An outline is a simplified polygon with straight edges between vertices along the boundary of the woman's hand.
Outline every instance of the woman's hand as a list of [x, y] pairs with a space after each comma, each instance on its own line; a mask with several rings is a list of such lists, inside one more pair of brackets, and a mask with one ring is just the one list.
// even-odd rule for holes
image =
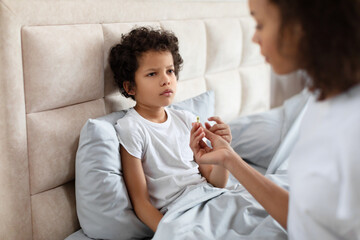
[[205, 122], [205, 127], [210, 131], [220, 136], [224, 139], [229, 143], [231, 143], [232, 138], [231, 131], [229, 125], [224, 123], [220, 118], [220, 117], [215, 116], [213, 117], [208, 118], [209, 121], [214, 121], [217, 123], [212, 126], [207, 122]]
[[[229, 144], [229, 142], [222, 137], [216, 134], [205, 128], [199, 123], [193, 123], [193, 127], [191, 131], [190, 142], [190, 146], [194, 154], [196, 162], [199, 164], [214, 164], [216, 165], [225, 166], [225, 162], [232, 157], [235, 153]], [[205, 136], [211, 143], [212, 149], [202, 140]]]

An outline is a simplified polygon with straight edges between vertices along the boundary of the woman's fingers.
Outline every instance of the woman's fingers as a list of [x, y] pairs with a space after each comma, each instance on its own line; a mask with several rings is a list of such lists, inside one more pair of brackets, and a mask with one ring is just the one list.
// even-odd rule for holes
[[206, 128], [212, 132], [216, 133], [215, 132], [215, 131], [222, 130], [226, 130], [228, 127], [228, 125], [223, 122], [220, 118], [220, 117], [215, 116], [213, 117], [208, 118], [209, 121], [214, 121], [217, 123], [211, 126], [207, 121], [205, 124]]
[[207, 119], [210, 121], [214, 121], [218, 124], [224, 124], [224, 123], [221, 119], [221, 118], [217, 116], [214, 116]]
[[202, 139], [199, 143], [200, 147], [204, 149], [206, 152], [210, 152], [212, 150]]
[[207, 120], [215, 121], [217, 123], [212, 126], [208, 123], [206, 121], [205, 125], [206, 129], [207, 129], [215, 134], [216, 134], [222, 137], [228, 142], [230, 143], [232, 139], [231, 132], [229, 127], [230, 126], [222, 122], [222, 120], [218, 117], [212, 117]]
[[207, 123], [207, 124], [206, 128], [211, 131], [214, 132], [220, 130], [226, 130], [228, 125], [226, 124], [214, 124], [212, 127], [211, 125]]
[[212, 128], [211, 127], [211, 125], [207, 122], [205, 122], [205, 127], [208, 129]]
[[220, 137], [211, 131], [207, 129], [203, 129], [205, 134], [205, 137], [211, 141], [209, 142], [213, 142], [216, 138]]

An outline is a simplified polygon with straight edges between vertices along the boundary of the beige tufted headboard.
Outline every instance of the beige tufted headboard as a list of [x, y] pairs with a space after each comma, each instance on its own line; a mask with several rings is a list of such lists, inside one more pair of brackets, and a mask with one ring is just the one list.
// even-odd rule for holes
[[134, 103], [120, 96], [113, 84], [107, 60], [109, 48], [118, 41], [122, 33], [126, 32], [136, 25], [154, 25], [174, 31], [180, 42], [180, 52], [184, 59], [184, 66], [180, 74], [176, 102], [192, 97], [211, 89], [215, 91], [215, 113], [228, 121], [238, 116], [270, 109], [276, 89], [271, 92], [270, 68], [260, 55], [258, 46], [250, 42], [255, 25], [248, 12], [247, 1], [192, 1], [104, 0], [100, 1], [88, 0], [0, 0], [0, 204], [0, 240], [63, 239], [80, 228], [76, 215], [74, 187], [75, 158], [80, 130], [88, 118], [95, 118], [133, 105]]

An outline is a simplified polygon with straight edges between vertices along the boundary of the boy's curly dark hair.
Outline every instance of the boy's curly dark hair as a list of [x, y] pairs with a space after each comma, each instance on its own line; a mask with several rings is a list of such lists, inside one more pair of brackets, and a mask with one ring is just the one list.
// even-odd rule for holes
[[360, 0], [355, 0], [269, 0], [269, 2], [279, 8], [281, 17], [281, 35], [286, 30], [291, 30], [295, 23], [300, 23], [303, 32], [300, 41], [298, 61], [303, 69], [305, 69], [313, 80], [311, 90], [319, 90], [320, 95], [318, 100], [322, 100], [334, 94], [344, 92], [360, 82]]
[[179, 53], [178, 40], [176, 36], [172, 32], [164, 30], [156, 29], [149, 27], [139, 27], [130, 31], [128, 34], [122, 35], [120, 43], [111, 48], [109, 59], [110, 66], [113, 72], [115, 81], [122, 95], [126, 97], [130, 97], [135, 100], [134, 96], [128, 95], [123, 86], [124, 81], [130, 81], [130, 88], [135, 87], [135, 73], [139, 66], [138, 63], [138, 59], [146, 52], [151, 50], [156, 51], [169, 51], [172, 55], [174, 63], [174, 71], [177, 78], [178, 78], [183, 60]]

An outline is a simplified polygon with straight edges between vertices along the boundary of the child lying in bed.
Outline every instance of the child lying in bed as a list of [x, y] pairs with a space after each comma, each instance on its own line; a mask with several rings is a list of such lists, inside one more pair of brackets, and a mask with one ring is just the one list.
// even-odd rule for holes
[[[210, 165], [199, 165], [195, 162], [190, 145], [190, 134], [192, 123], [196, 121], [196, 117], [190, 112], [167, 108], [172, 102], [176, 91], [178, 74], [183, 61], [178, 50], [178, 38], [170, 32], [141, 27], [133, 30], [129, 33], [122, 36], [121, 42], [111, 49], [110, 58], [110, 64], [117, 85], [124, 96], [129, 97], [136, 101], [135, 107], [130, 109], [124, 117], [118, 120], [115, 127], [120, 137], [120, 149], [124, 178], [133, 207], [138, 218], [155, 232], [164, 212], [164, 208], [180, 196], [186, 186], [207, 182], [216, 187], [225, 187], [228, 177], [228, 171], [222, 167]], [[217, 117], [211, 117], [209, 121], [216, 121], [215, 125], [204, 124], [210, 131], [221, 136], [230, 143], [231, 135], [229, 127]]]

